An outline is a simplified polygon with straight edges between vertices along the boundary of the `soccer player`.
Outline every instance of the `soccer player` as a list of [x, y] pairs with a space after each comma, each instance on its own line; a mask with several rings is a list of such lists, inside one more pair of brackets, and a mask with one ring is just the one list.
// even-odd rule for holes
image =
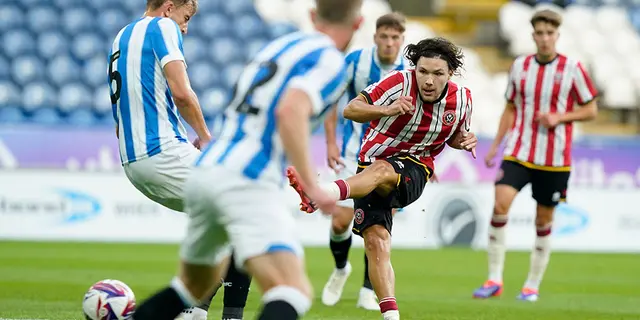
[[185, 187], [185, 198], [189, 220], [187, 235], [182, 244], [179, 276], [168, 286], [140, 305], [133, 318], [137, 320], [172, 320], [183, 308], [198, 305], [212, 290], [219, 280], [228, 257], [227, 242], [234, 249], [236, 265], [248, 271], [263, 290], [263, 307], [258, 318], [286, 320], [301, 318], [310, 308], [312, 292], [311, 285], [304, 270], [303, 249], [296, 237], [295, 222], [286, 205], [286, 193], [282, 186], [286, 158], [301, 172], [301, 181], [322, 210], [332, 212], [337, 202], [316, 185], [316, 172], [310, 161], [309, 139], [312, 123], [321, 123], [321, 118], [342, 94], [346, 86], [346, 66], [343, 53], [362, 20], [360, 13], [363, 0], [316, 0], [316, 8], [312, 11], [311, 18], [318, 32], [308, 33], [298, 32], [276, 39], [265, 48], [246, 66], [237, 83], [234, 96], [225, 114], [226, 118], [221, 135], [211, 143], [197, 160]]
[[[454, 148], [470, 151], [475, 156], [476, 136], [469, 132], [472, 105], [470, 90], [449, 80], [463, 65], [463, 55], [460, 49], [448, 40], [441, 38], [431, 38], [407, 46], [407, 57], [416, 69], [392, 72], [381, 81], [368, 87], [344, 109], [344, 117], [359, 123], [369, 123], [358, 158], [359, 162], [357, 174], [346, 179], [325, 184], [321, 186], [334, 200], [354, 199], [355, 214], [352, 232], [364, 238], [365, 249], [369, 262], [369, 275], [379, 302], [380, 310], [385, 320], [396, 320], [400, 318], [397, 304], [394, 296], [395, 278], [390, 259], [392, 208], [404, 208], [419, 198], [434, 169], [434, 159], [444, 148], [446, 144]], [[317, 206], [300, 180], [300, 176], [295, 168], [289, 166], [288, 173], [290, 184], [302, 198], [301, 208], [308, 212], [313, 212]]]
[[[378, 18], [376, 22], [376, 31], [374, 35], [375, 46], [369, 48], [355, 50], [345, 58], [348, 65], [347, 76], [347, 93], [349, 101], [356, 98], [359, 93], [368, 86], [378, 81], [385, 75], [394, 70], [403, 70], [407, 64], [400, 50], [403, 44], [406, 18], [398, 13], [389, 13]], [[332, 223], [330, 231], [330, 246], [335, 262], [335, 268], [323, 289], [322, 296], [322, 302], [326, 305], [333, 306], [340, 300], [344, 286], [351, 272], [352, 268], [348, 260], [348, 254], [352, 243], [351, 228], [354, 212], [352, 198], [340, 202], [337, 210], [332, 216]], [[338, 147], [336, 139], [337, 108], [333, 108], [325, 120], [325, 127], [327, 142], [327, 154], [328, 165], [338, 173], [339, 178], [344, 179], [355, 174], [357, 169], [357, 158], [365, 132], [370, 123], [358, 123], [344, 118], [343, 125], [343, 141], [341, 151]], [[363, 286], [360, 290], [356, 306], [369, 310], [380, 310], [368, 274], [368, 260], [365, 254], [364, 260], [365, 266]]]
[[[190, 165], [201, 153], [196, 147], [207, 144], [211, 137], [204, 120], [198, 100], [189, 83], [182, 48], [182, 35], [187, 33], [188, 23], [197, 11], [197, 0], [148, 0], [145, 15], [126, 26], [119, 32], [112, 45], [109, 64], [109, 82], [114, 119], [116, 123], [116, 134], [119, 139], [120, 155], [126, 176], [137, 189], [150, 199], [168, 208], [178, 211], [184, 211], [182, 191], [186, 178], [191, 169]], [[223, 319], [241, 319], [244, 306], [246, 302], [250, 280], [248, 276], [231, 266], [226, 281], [224, 302]], [[206, 319], [210, 300], [200, 306], [183, 311], [182, 319]], [[185, 128], [179, 118], [178, 112], [199, 136], [193, 146], [188, 142]]]
[[533, 198], [537, 201], [535, 225], [537, 235], [530, 260], [530, 270], [523, 288], [517, 299], [535, 302], [538, 298], [540, 284], [550, 258], [551, 245], [550, 239], [554, 209], [559, 202], [565, 200], [570, 173], [573, 121], [588, 121], [597, 116], [596, 91], [590, 78], [580, 62], [557, 53], [555, 46], [559, 35], [558, 29], [561, 24], [561, 16], [550, 9], [535, 12], [530, 22], [533, 27], [533, 38], [537, 47], [537, 54], [518, 57], [511, 67], [506, 94], [507, 103], [501, 119], [498, 132], [490, 149], [485, 158], [486, 166], [493, 167], [496, 153], [508, 130], [511, 129], [501, 166], [495, 182], [495, 204], [489, 232], [488, 255], [489, 279], [472, 294], [477, 298], [487, 298], [501, 295], [503, 287], [502, 277], [505, 255], [505, 228], [511, 203], [522, 188], [531, 182]]

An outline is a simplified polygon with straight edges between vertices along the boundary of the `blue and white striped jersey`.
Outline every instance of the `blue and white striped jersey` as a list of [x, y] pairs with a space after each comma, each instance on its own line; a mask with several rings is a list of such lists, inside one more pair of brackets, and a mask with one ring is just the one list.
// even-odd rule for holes
[[[379, 60], [376, 46], [368, 48], [360, 49], [351, 52], [346, 58], [346, 62], [348, 66], [347, 73], [347, 97], [349, 101], [357, 97], [360, 92], [370, 85], [379, 81], [388, 73], [395, 70], [402, 70], [409, 66], [409, 62], [400, 53], [393, 65], [383, 65]], [[369, 125], [368, 123], [358, 123], [347, 119], [343, 119], [343, 140], [341, 156], [349, 161], [357, 161], [357, 157], [360, 150], [364, 134]], [[344, 105], [340, 110], [344, 110]]]
[[177, 60], [184, 61], [182, 45], [182, 35], [177, 24], [169, 18], [151, 17], [143, 17], [124, 27], [115, 38], [109, 55], [108, 78], [111, 94], [113, 118], [119, 126], [119, 141], [120, 157], [123, 164], [130, 163], [158, 154], [170, 143], [187, 143], [187, 134], [184, 126], [179, 119], [178, 112], [162, 68], [168, 63]]
[[214, 142], [209, 144], [196, 162], [196, 166], [206, 166], [219, 165], [250, 178], [281, 184], [284, 176], [286, 162], [285, 155], [281, 140], [277, 132], [276, 108], [287, 89], [293, 88], [305, 91], [312, 101], [314, 115], [311, 120], [313, 126], [320, 125], [324, 114], [342, 95], [346, 86], [346, 66], [343, 54], [335, 47], [335, 43], [327, 36], [321, 33], [310, 33], [296, 32], [276, 39], [263, 49], [245, 68], [236, 85], [234, 96], [225, 113], [225, 121], [221, 133]]

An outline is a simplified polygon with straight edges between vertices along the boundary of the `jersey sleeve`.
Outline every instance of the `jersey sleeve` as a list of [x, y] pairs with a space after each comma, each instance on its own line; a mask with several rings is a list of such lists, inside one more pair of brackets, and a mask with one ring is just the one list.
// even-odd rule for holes
[[516, 94], [515, 85], [516, 78], [514, 73], [515, 71], [515, 61], [511, 66], [508, 75], [508, 79], [507, 86], [505, 92], [505, 99], [510, 103], [514, 102]]
[[578, 104], [582, 105], [586, 104], [595, 99], [598, 93], [594, 85], [592, 80], [580, 62], [579, 61], [574, 69], [572, 87], [572, 92], [575, 96], [577, 98]]
[[168, 63], [172, 61], [185, 61], [182, 43], [183, 42], [183, 38], [178, 26], [174, 21], [168, 18], [164, 18], [157, 20], [156, 24], [151, 26], [151, 31], [153, 49], [156, 56], [163, 68]]
[[395, 71], [391, 72], [377, 83], [372, 84], [359, 93], [366, 99], [369, 104], [379, 106], [386, 106], [391, 104], [401, 96], [405, 83], [405, 77], [401, 71]]
[[345, 91], [346, 84], [345, 80], [346, 74], [346, 66], [344, 56], [336, 50], [327, 49], [322, 51], [317, 61], [311, 62], [312, 66], [307, 70], [303, 71], [296, 75], [289, 81], [288, 88], [294, 88], [304, 91], [309, 97], [312, 103], [314, 116], [323, 113], [327, 107], [337, 103], [339, 99]]

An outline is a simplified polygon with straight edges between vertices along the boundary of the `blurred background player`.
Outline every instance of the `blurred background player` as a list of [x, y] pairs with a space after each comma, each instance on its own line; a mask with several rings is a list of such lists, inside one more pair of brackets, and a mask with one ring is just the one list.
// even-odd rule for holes
[[518, 57], [511, 67], [506, 93], [507, 103], [500, 122], [499, 130], [485, 159], [487, 166], [492, 167], [496, 153], [507, 132], [511, 129], [501, 166], [495, 184], [495, 204], [489, 232], [488, 258], [489, 272], [488, 280], [472, 295], [477, 298], [487, 298], [501, 295], [503, 288], [502, 276], [506, 249], [505, 234], [509, 208], [520, 190], [531, 182], [533, 199], [537, 202], [535, 223], [537, 235], [530, 259], [530, 270], [526, 281], [517, 299], [535, 302], [538, 298], [539, 287], [550, 258], [551, 248], [550, 238], [554, 211], [559, 202], [566, 200], [571, 164], [572, 122], [593, 120], [598, 113], [596, 101], [597, 92], [589, 76], [580, 62], [558, 53], [556, 48], [562, 17], [552, 10], [542, 10], [535, 13], [530, 21], [534, 29], [533, 36], [537, 49], [537, 54]]
[[[197, 13], [197, 0], [147, 0], [147, 10], [143, 17], [124, 27], [115, 38], [109, 56], [109, 81], [113, 114], [116, 125], [116, 134], [119, 140], [120, 155], [126, 176], [137, 189], [150, 199], [173, 210], [184, 212], [182, 189], [192, 164], [200, 153], [197, 148], [210, 142], [211, 136], [204, 120], [197, 96], [193, 91], [188, 78], [182, 46], [182, 35], [187, 33], [189, 20]], [[232, 268], [226, 281], [235, 286], [225, 287], [225, 301], [232, 305], [225, 312], [235, 311], [233, 315], [228, 314], [222, 317], [242, 319], [242, 312], [248, 293], [249, 277]], [[181, 315], [181, 319], [206, 319], [210, 300], [197, 308], [188, 309]], [[186, 129], [179, 119], [180, 114], [199, 136], [192, 146], [188, 141]]]
[[[447, 144], [454, 148], [470, 151], [475, 156], [476, 137], [469, 132], [472, 104], [470, 89], [454, 84], [450, 79], [462, 66], [463, 55], [460, 49], [448, 40], [441, 38], [431, 38], [407, 46], [407, 57], [416, 69], [392, 72], [382, 80], [367, 87], [344, 109], [344, 117], [359, 123], [371, 123], [365, 133], [362, 147], [359, 153], [357, 174], [348, 178], [323, 185], [323, 189], [336, 200], [354, 199], [354, 220], [353, 233], [364, 238], [365, 249], [369, 262], [369, 275], [379, 301], [379, 308], [385, 320], [396, 320], [400, 318], [395, 296], [395, 278], [390, 258], [391, 245], [392, 213], [393, 208], [404, 208], [419, 198], [434, 169], [434, 160]], [[302, 199], [301, 207], [308, 212], [315, 211], [315, 204], [308, 196], [294, 167], [289, 167], [288, 172], [290, 183]]]
[[[375, 45], [369, 48], [355, 50], [345, 57], [348, 65], [347, 74], [347, 94], [348, 100], [352, 100], [366, 87], [378, 81], [385, 75], [394, 70], [404, 70], [408, 65], [400, 51], [403, 44], [406, 19], [399, 13], [389, 13], [378, 18], [376, 22], [376, 31], [373, 38]], [[339, 202], [336, 212], [333, 213], [330, 234], [330, 246], [335, 262], [335, 268], [323, 289], [322, 296], [322, 302], [326, 305], [335, 305], [340, 299], [345, 284], [351, 272], [352, 268], [347, 259], [352, 242], [351, 229], [354, 211], [352, 198]], [[363, 136], [370, 123], [357, 123], [347, 119], [343, 119], [342, 129], [343, 135], [342, 150], [338, 146], [336, 136], [336, 124], [338, 120], [338, 108], [333, 108], [325, 120], [325, 129], [327, 141], [327, 158], [329, 167], [337, 172], [339, 178], [345, 179], [355, 174], [357, 169], [357, 157], [361, 147]], [[378, 310], [379, 308], [368, 274], [368, 260], [365, 253], [364, 261], [365, 265], [363, 287], [360, 289], [357, 306], [370, 310]]]
[[337, 101], [345, 88], [346, 66], [343, 53], [362, 21], [360, 14], [362, 0], [318, 0], [311, 17], [318, 32], [308, 33], [298, 32], [277, 39], [261, 51], [245, 69], [237, 83], [234, 97], [226, 112], [226, 121], [222, 132], [215, 142], [209, 144], [197, 161], [185, 188], [185, 198], [189, 215], [188, 231], [182, 247], [180, 273], [169, 286], [142, 303], [134, 316], [135, 320], [171, 320], [185, 307], [197, 305], [211, 292], [223, 271], [228, 257], [225, 248], [227, 241], [234, 249], [236, 266], [245, 268], [256, 280], [263, 291], [263, 306], [258, 319], [298, 319], [310, 309], [312, 301], [312, 288], [304, 270], [303, 249], [296, 236], [294, 218], [287, 210], [285, 193], [282, 187], [282, 169], [287, 158], [300, 170], [303, 184], [308, 188], [310, 197], [326, 212], [332, 212], [336, 201], [317, 186], [309, 151], [310, 121], [317, 122]]

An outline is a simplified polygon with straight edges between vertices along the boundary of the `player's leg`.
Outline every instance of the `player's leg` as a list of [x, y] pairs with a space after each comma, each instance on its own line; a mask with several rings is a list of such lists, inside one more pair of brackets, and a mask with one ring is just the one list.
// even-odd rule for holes
[[340, 300], [344, 286], [351, 272], [352, 268], [348, 260], [348, 256], [352, 242], [351, 224], [353, 219], [353, 211], [352, 207], [344, 206], [337, 206], [336, 211], [332, 214], [330, 233], [330, 241], [329, 245], [335, 263], [335, 267], [323, 289], [322, 296], [322, 303], [329, 306], [335, 305]]
[[286, 201], [282, 191], [277, 186], [273, 187], [253, 183], [245, 185], [242, 195], [250, 196], [251, 202], [245, 201], [234, 205], [237, 209], [227, 229], [237, 257], [236, 263], [243, 266], [252, 276], [263, 292], [263, 304], [258, 319], [266, 320], [271, 319], [291, 320], [300, 318], [310, 309], [312, 301], [312, 292], [311, 285], [306, 275], [303, 260], [303, 249], [297, 238], [294, 219], [283, 205]]
[[[222, 315], [222, 320], [236, 320], [243, 319], [243, 315], [247, 300], [251, 281], [251, 277], [247, 273], [242, 271], [237, 268], [235, 263], [231, 263], [223, 280], [224, 286], [224, 296], [223, 301], [224, 303]], [[232, 262], [233, 260], [233, 254], [232, 256]]]
[[[344, 180], [343, 179], [328, 183], [321, 184], [320, 187], [331, 196], [337, 200], [356, 199], [363, 197], [374, 191], [380, 194], [388, 194], [395, 189], [398, 183], [399, 176], [391, 163], [385, 160], [376, 160], [359, 173]], [[291, 185], [301, 197], [301, 209], [310, 213], [316, 210], [313, 204], [305, 194], [294, 167], [287, 168], [287, 175]]]
[[555, 209], [559, 202], [566, 200], [566, 193], [570, 172], [552, 172], [536, 170], [532, 180], [532, 188], [533, 198], [537, 201], [536, 216], [536, 239], [531, 253], [529, 274], [518, 299], [529, 301], [536, 301], [538, 298], [539, 288], [550, 259], [551, 251], [551, 237], [553, 217]]
[[488, 279], [484, 282], [482, 286], [474, 291], [473, 297], [478, 298], [489, 298], [501, 295], [503, 287], [503, 279], [502, 278], [506, 253], [506, 232], [505, 228], [508, 220], [508, 212], [513, 201], [519, 192], [526, 184], [530, 182], [531, 177], [530, 170], [520, 164], [506, 160], [502, 162], [495, 184], [495, 199], [493, 212], [489, 228], [487, 253], [488, 255]]
[[192, 175], [191, 179], [185, 185], [186, 210], [189, 215], [189, 219], [186, 236], [181, 247], [181, 262], [179, 276], [174, 279], [170, 286], [160, 291], [139, 306], [134, 315], [133, 320], [173, 320], [187, 307], [194, 307], [210, 297], [212, 291], [218, 286], [227, 269], [226, 260], [230, 253], [227, 244], [227, 234], [224, 227], [219, 221], [222, 213], [214, 199], [223, 198], [218, 196], [209, 183], [215, 176], [211, 170]]

